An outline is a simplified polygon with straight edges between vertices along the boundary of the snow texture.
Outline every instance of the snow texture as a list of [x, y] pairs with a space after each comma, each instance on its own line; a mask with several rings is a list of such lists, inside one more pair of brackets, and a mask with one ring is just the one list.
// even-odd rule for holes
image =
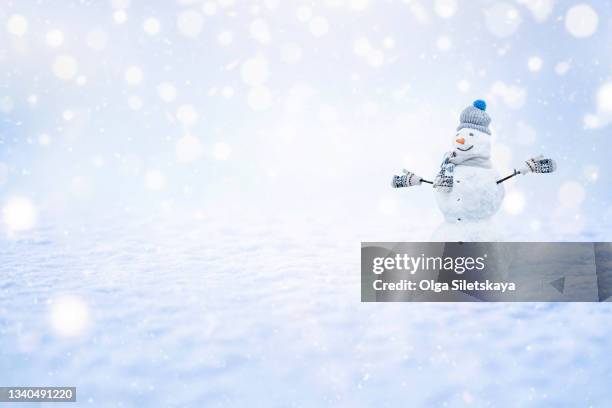
[[546, 406], [607, 405], [612, 364], [608, 354], [610, 304], [359, 304], [359, 253], [354, 247], [359, 232], [337, 231], [334, 237], [326, 234], [327, 224], [310, 219], [299, 222], [280, 219], [265, 221], [238, 216], [235, 224], [154, 219], [139, 221], [113, 216], [93, 227], [86, 222], [63, 230], [43, 228], [30, 240], [0, 242], [0, 383], [5, 384], [77, 385], [80, 406], [351, 406], [395, 406], [409, 398], [411, 406], [516, 405], [529, 407]]

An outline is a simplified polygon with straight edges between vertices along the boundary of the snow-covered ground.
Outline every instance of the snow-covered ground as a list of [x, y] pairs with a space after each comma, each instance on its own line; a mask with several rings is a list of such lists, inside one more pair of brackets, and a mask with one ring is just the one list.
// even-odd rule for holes
[[292, 226], [284, 220], [270, 218], [232, 224], [168, 220], [113, 217], [93, 225], [84, 222], [77, 228], [40, 228], [27, 239], [2, 239], [0, 253], [0, 385], [77, 385], [80, 405], [134, 407], [157, 406], [608, 406], [612, 367], [609, 352], [611, 304], [360, 304], [359, 246], [357, 237], [351, 232], [326, 233], [327, 227], [309, 219]]

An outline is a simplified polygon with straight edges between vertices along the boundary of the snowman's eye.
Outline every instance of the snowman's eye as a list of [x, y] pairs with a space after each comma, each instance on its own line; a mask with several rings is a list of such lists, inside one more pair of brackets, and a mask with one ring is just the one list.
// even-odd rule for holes
[[469, 136], [474, 136], [474, 134], [473, 133], [469, 133]]

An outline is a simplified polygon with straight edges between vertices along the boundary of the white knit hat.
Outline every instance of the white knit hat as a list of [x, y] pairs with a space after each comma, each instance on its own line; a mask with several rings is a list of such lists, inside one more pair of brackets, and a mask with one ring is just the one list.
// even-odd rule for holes
[[486, 103], [483, 99], [474, 101], [472, 106], [469, 106], [463, 110], [460, 116], [460, 124], [457, 129], [458, 130], [465, 128], [472, 128], [491, 135], [491, 132], [488, 127], [491, 121], [491, 119], [486, 112]]

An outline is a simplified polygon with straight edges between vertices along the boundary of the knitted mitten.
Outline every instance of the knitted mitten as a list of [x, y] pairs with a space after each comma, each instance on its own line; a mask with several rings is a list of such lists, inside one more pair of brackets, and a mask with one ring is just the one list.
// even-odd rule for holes
[[422, 178], [413, 173], [408, 171], [404, 169], [403, 171], [404, 175], [400, 176], [395, 175], [393, 176], [391, 184], [393, 188], [399, 188], [420, 185]]
[[530, 159], [525, 162], [526, 165], [520, 169], [519, 168], [519, 173], [524, 175], [530, 172], [537, 173], [553, 173], [556, 169], [556, 164], [554, 160], [548, 158], [544, 158], [544, 156], [540, 155]]

